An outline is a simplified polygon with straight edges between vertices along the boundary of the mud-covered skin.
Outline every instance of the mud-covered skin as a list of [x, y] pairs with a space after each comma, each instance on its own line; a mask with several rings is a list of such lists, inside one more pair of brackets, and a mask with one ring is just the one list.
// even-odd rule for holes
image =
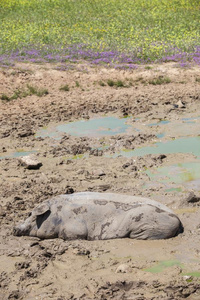
[[26, 235], [35, 236], [44, 239], [60, 237], [65, 240], [83, 239], [92, 240], [102, 240], [129, 237], [135, 239], [166, 239], [174, 236], [182, 231], [182, 224], [176, 215], [169, 209], [165, 206], [153, 200], [146, 198], [137, 197], [111, 193], [103, 193], [83, 192], [70, 195], [60, 195], [44, 202], [34, 209], [30, 217], [25, 220], [25, 222], [19, 225], [14, 228], [14, 235]]

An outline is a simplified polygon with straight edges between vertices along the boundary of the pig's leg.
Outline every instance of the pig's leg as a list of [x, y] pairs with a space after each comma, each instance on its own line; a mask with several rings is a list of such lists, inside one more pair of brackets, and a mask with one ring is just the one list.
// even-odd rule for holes
[[84, 220], [71, 220], [66, 223], [61, 225], [60, 228], [59, 232], [58, 237], [63, 239], [66, 240], [85, 239], [87, 239], [88, 233], [88, 231], [86, 223]]

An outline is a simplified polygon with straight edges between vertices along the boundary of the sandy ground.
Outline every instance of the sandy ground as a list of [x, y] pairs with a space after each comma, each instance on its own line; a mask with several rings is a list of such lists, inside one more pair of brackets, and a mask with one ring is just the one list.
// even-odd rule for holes
[[[87, 72], [73, 71], [64, 72], [56, 70], [50, 65], [36, 65], [22, 64], [10, 69], [0, 69], [0, 95], [5, 94], [11, 97], [17, 89], [26, 90], [28, 84], [38, 88], [46, 88], [49, 93], [42, 97], [32, 95], [10, 101], [0, 101], [0, 168], [0, 220], [1, 224], [0, 237], [0, 299], [9, 299], [135, 299], [139, 300], [146, 299], [185, 299], [196, 300], [200, 298], [200, 186], [190, 184], [191, 178], [182, 184], [174, 182], [167, 184], [149, 177], [146, 170], [154, 172], [157, 167], [189, 162], [199, 163], [194, 153], [174, 153], [162, 155], [156, 154], [134, 157], [113, 156], [113, 154], [123, 149], [131, 150], [139, 147], [152, 145], [161, 140], [165, 142], [182, 137], [199, 137], [200, 125], [198, 120], [200, 108], [200, 70], [195, 67], [186, 70], [175, 67], [171, 64], [155, 65], [150, 68], [141, 67], [133, 71], [120, 71], [102, 68], [87, 68]], [[64, 193], [72, 193], [80, 191], [114, 192], [149, 197], [165, 204], [176, 212], [184, 225], [184, 233], [170, 240], [144, 241], [125, 239], [101, 241], [65, 241], [58, 239], [44, 240], [28, 237], [14, 237], [12, 231], [14, 225], [25, 218], [35, 205], [52, 196]], [[37, 133], [40, 129], [70, 121], [106, 116], [121, 117], [132, 116], [127, 122], [141, 131], [130, 130], [123, 134], [103, 137], [75, 137], [64, 133], [58, 141], [50, 137], [38, 138]], [[19, 158], [11, 156], [13, 152], [34, 151], [37, 159], [43, 164], [38, 170], [30, 170], [20, 164]], [[158, 85], [150, 84], [151, 79], [170, 77], [171, 83]], [[107, 86], [107, 80], [123, 80], [124, 87]], [[171, 122], [165, 125], [145, 126], [164, 119]], [[195, 124], [184, 122], [182, 118], [195, 118]], [[60, 86], [69, 85], [69, 91], [61, 91]], [[164, 129], [166, 135], [161, 139], [156, 134], [162, 134]]]

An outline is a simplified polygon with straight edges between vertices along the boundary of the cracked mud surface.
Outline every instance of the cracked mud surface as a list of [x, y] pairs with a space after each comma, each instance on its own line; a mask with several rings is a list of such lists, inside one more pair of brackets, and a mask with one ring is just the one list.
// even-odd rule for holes
[[[170, 64], [154, 66], [149, 70], [142, 68], [131, 72], [100, 68], [92, 69], [87, 73], [75, 71], [64, 72], [55, 70], [51, 65], [35, 65], [21, 64], [12, 69], [0, 69], [0, 95], [5, 94], [11, 97], [17, 89], [25, 90], [27, 84], [47, 89], [49, 94], [41, 97], [34, 95], [10, 101], [0, 101], [0, 221], [1, 225], [0, 236], [0, 299], [141, 299], [200, 299], [200, 188], [199, 177], [188, 177], [185, 181], [177, 183], [173, 180], [160, 180], [160, 177], [152, 178], [147, 171], [154, 173], [162, 167], [192, 162], [198, 165], [200, 160], [192, 152], [148, 154], [141, 156], [122, 156], [120, 151], [128, 152], [143, 147], [155, 146], [157, 142], [166, 142], [184, 137], [198, 137], [200, 133], [199, 113], [200, 107], [200, 70], [195, 68], [186, 70], [175, 68]], [[35, 205], [55, 195], [81, 191], [115, 192], [152, 198], [168, 206], [176, 212], [184, 225], [184, 233], [170, 240], [150, 241], [140, 241], [128, 239], [122, 239], [103, 241], [65, 241], [58, 239], [44, 240], [28, 237], [17, 237], [12, 234], [13, 226], [25, 218]], [[85, 136], [80, 137], [62, 133], [60, 139], [35, 137], [39, 130], [67, 122], [90, 119], [107, 115], [121, 118], [129, 116], [126, 123], [132, 126], [126, 133], [97, 137]], [[20, 162], [17, 156], [21, 153], [35, 151], [34, 155], [43, 165], [37, 169], [26, 169]], [[148, 84], [149, 80], [160, 76], [169, 76], [172, 83], [158, 85]], [[110, 87], [106, 83], [108, 79], [124, 81], [125, 88]], [[69, 92], [60, 90], [66, 83], [69, 87]], [[162, 120], [168, 120], [169, 124], [158, 124]], [[116, 272], [119, 266], [122, 271]], [[181, 108], [180, 101], [184, 104]]]

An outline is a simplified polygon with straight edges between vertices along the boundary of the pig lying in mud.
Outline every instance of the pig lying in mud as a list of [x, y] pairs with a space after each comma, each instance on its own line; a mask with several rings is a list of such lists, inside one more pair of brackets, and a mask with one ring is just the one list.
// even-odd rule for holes
[[146, 198], [110, 193], [81, 192], [68, 195], [61, 195], [53, 198], [42, 203], [35, 208], [25, 222], [19, 225], [14, 228], [14, 234], [18, 236], [28, 235], [37, 237], [42, 239], [59, 238], [66, 240], [82, 239], [93, 240], [102, 240], [128, 237], [134, 239], [139, 239], [143, 240], [150, 239], [165, 239], [173, 237], [182, 232], [182, 225], [178, 217], [169, 209], [165, 206], [153, 200]]

